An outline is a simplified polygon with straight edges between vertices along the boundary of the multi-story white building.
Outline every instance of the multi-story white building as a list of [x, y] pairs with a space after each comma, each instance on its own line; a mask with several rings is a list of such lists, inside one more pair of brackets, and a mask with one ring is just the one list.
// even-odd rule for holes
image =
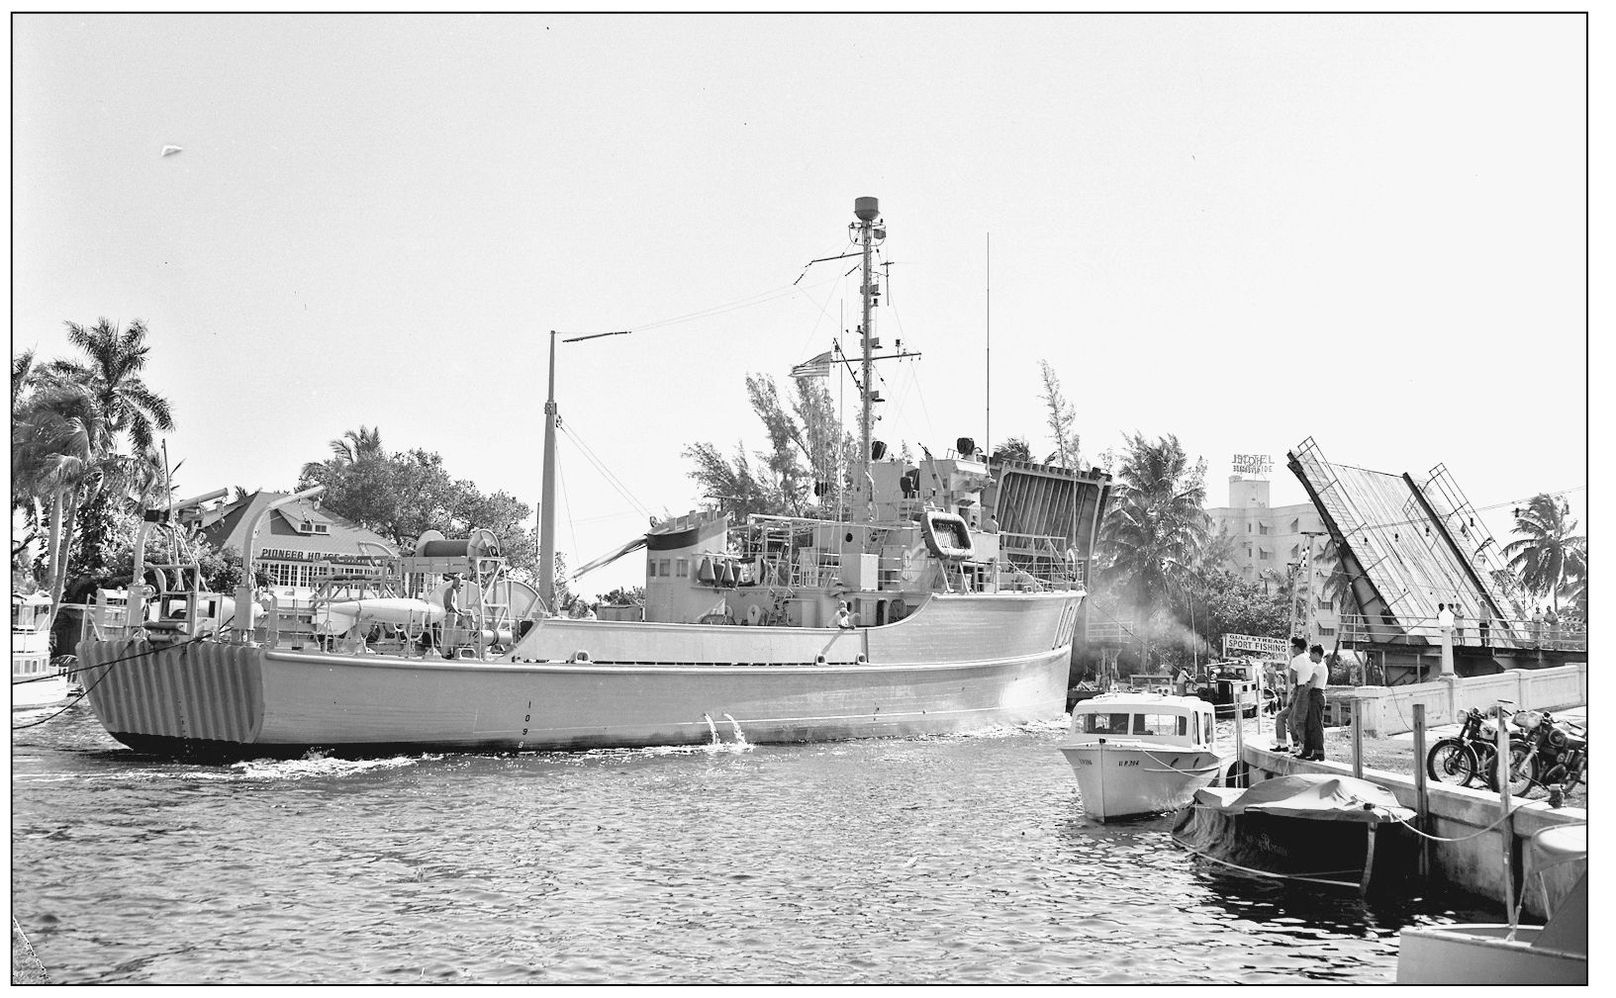
[[1340, 608], [1324, 596], [1325, 582], [1335, 567], [1325, 559], [1329, 538], [1319, 513], [1311, 503], [1273, 507], [1269, 505], [1271, 483], [1266, 479], [1235, 474], [1230, 476], [1228, 506], [1208, 509], [1215, 530], [1227, 534], [1233, 542], [1230, 560], [1223, 566], [1247, 579], [1257, 580], [1272, 572], [1280, 585], [1295, 585], [1298, 598], [1305, 601], [1311, 621], [1309, 640], [1334, 639]]

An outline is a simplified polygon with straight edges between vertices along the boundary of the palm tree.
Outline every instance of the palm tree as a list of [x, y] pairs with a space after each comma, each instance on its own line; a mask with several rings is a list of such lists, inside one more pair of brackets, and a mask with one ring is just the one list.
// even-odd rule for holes
[[319, 484], [330, 486], [348, 469], [365, 461], [385, 457], [380, 436], [379, 426], [372, 428], [361, 425], [360, 429], [346, 431], [341, 438], [330, 440], [329, 446], [333, 456], [323, 461], [306, 463], [300, 471], [299, 489], [306, 485]]
[[106, 461], [114, 452], [115, 438], [95, 395], [87, 386], [66, 380], [57, 380], [41, 385], [31, 392], [14, 413], [13, 438], [14, 501], [19, 485], [32, 500], [48, 502], [51, 512], [46, 578], [52, 592], [52, 620], [65, 586], [76, 514], [86, 494], [93, 494], [108, 469]]
[[171, 431], [174, 427], [168, 402], [149, 388], [139, 375], [146, 365], [150, 346], [146, 343], [147, 329], [139, 319], [132, 321], [127, 330], [120, 330], [102, 317], [95, 326], [87, 328], [72, 322], [67, 323], [69, 342], [87, 355], [88, 364], [59, 360], [49, 365], [58, 374], [85, 384], [94, 394], [107, 425], [115, 438], [127, 433], [136, 451], [152, 446], [154, 430]]
[[1032, 457], [1029, 444], [1025, 439], [1011, 436], [1002, 441], [995, 447], [991, 458], [993, 462], [1012, 460], [1032, 463]]
[[1110, 506], [1102, 526], [1100, 541], [1105, 576], [1133, 590], [1140, 634], [1151, 608], [1168, 603], [1168, 573], [1174, 564], [1199, 569], [1209, 545], [1211, 520], [1205, 510], [1204, 462], [1192, 466], [1176, 436], [1168, 435], [1151, 444], [1138, 433], [1125, 439], [1128, 450], [1119, 468]]
[[1505, 546], [1502, 552], [1526, 589], [1549, 598], [1555, 611], [1559, 612], [1559, 597], [1571, 580], [1587, 575], [1586, 537], [1575, 533], [1579, 523], [1570, 517], [1569, 503], [1546, 493], [1534, 496], [1524, 509], [1516, 509], [1514, 533], [1521, 537]]
[[367, 428], [362, 424], [358, 431], [350, 430], [346, 431], [343, 437], [330, 442], [331, 449], [338, 463], [343, 464], [357, 463], [368, 458], [380, 457], [383, 453], [379, 431], [379, 427]]

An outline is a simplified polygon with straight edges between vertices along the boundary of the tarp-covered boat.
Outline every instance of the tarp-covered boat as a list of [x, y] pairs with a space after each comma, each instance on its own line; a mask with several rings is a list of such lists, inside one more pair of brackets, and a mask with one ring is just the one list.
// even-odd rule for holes
[[1416, 812], [1399, 804], [1389, 790], [1364, 780], [1327, 774], [1294, 774], [1264, 781], [1246, 789], [1208, 787], [1198, 790], [1192, 803], [1177, 812], [1173, 834], [1176, 841], [1199, 855], [1239, 872], [1271, 878], [1367, 890], [1395, 883], [1414, 867], [1416, 841], [1406, 823]]

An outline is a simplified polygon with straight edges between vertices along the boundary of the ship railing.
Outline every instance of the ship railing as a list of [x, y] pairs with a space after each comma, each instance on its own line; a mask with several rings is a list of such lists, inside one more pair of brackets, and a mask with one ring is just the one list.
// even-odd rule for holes
[[[1588, 645], [1587, 623], [1577, 620], [1564, 620], [1551, 623], [1541, 619], [1486, 619], [1486, 628], [1476, 618], [1458, 618], [1452, 630], [1452, 641], [1455, 647], [1509, 651], [1533, 651], [1586, 652]], [[1369, 644], [1439, 646], [1443, 639], [1443, 627], [1436, 617], [1427, 617], [1408, 619], [1358, 614], [1341, 614], [1338, 626], [1342, 644]]]
[[839, 552], [816, 550], [811, 552], [804, 550], [790, 564], [786, 584], [792, 588], [832, 586], [840, 580], [842, 566]]
[[1122, 645], [1137, 640], [1138, 636], [1132, 628], [1118, 620], [1103, 620], [1091, 619], [1086, 623], [1085, 630], [1086, 640], [1091, 643]]

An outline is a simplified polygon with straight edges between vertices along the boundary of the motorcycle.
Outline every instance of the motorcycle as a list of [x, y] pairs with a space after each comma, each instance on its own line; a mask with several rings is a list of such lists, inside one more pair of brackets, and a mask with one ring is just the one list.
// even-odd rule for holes
[[1510, 721], [1521, 730], [1525, 738], [1519, 743], [1511, 740], [1509, 781], [1511, 793], [1526, 796], [1534, 786], [1543, 786], [1548, 792], [1551, 806], [1556, 806], [1587, 779], [1587, 738], [1585, 730], [1567, 721], [1554, 719], [1548, 711], [1517, 711]]
[[1434, 781], [1452, 783], [1466, 787], [1496, 784], [1496, 725], [1479, 709], [1471, 708], [1467, 713], [1458, 733], [1438, 740], [1427, 753], [1426, 764], [1428, 776]]

